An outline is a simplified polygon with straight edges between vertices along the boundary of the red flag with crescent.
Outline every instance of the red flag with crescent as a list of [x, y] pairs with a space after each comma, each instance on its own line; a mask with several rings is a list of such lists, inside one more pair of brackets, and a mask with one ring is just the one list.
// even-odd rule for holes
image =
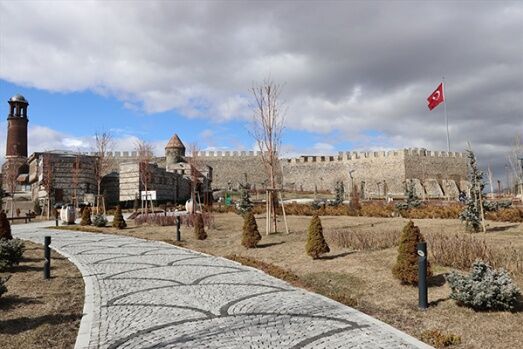
[[440, 83], [436, 90], [427, 98], [429, 111], [430, 110], [432, 110], [437, 107], [440, 103], [444, 102], [444, 100], [443, 83]]

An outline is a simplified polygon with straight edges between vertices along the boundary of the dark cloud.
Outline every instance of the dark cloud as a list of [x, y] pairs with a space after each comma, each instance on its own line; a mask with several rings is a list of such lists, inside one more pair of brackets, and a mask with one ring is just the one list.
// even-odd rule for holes
[[[142, 108], [150, 113], [176, 109], [190, 117], [207, 116], [219, 121], [248, 117], [248, 87], [270, 74], [274, 80], [285, 83], [285, 98], [288, 105], [287, 128], [323, 133], [336, 131], [359, 144], [375, 147], [398, 147], [421, 146], [434, 149], [446, 149], [442, 106], [429, 113], [425, 100], [444, 75], [447, 82], [446, 89], [453, 150], [462, 150], [469, 140], [478, 151], [482, 162], [491, 163], [501, 173], [512, 138], [523, 131], [523, 7], [519, 1], [486, 1], [470, 2], [358, 1], [168, 2], [7, 2], [0, 3], [0, 78], [20, 84], [56, 91], [79, 91], [89, 89], [99, 93], [113, 95], [129, 106]], [[365, 133], [369, 130], [379, 131], [380, 136], [373, 139]]]

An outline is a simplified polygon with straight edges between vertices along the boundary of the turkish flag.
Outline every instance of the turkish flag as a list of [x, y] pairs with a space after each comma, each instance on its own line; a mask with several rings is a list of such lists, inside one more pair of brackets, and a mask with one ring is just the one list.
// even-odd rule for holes
[[440, 83], [436, 90], [427, 98], [429, 111], [430, 110], [432, 110], [437, 107], [440, 103], [444, 102], [444, 100], [443, 83]]

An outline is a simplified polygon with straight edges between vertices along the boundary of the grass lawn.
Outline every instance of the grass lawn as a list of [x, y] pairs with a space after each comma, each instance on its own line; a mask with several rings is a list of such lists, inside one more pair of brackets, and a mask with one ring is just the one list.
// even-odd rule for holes
[[[257, 249], [246, 249], [240, 245], [241, 238], [242, 218], [235, 214], [215, 214], [214, 222], [205, 241], [199, 241], [194, 238], [192, 228], [182, 226], [182, 241], [181, 246], [219, 256], [239, 255], [275, 265], [299, 277], [297, 284], [342, 301], [418, 338], [426, 337], [426, 333], [434, 330], [461, 336], [461, 344], [453, 346], [459, 348], [512, 348], [523, 347], [523, 310], [521, 305], [516, 312], [476, 312], [470, 309], [458, 306], [448, 298], [450, 290], [443, 276], [452, 269], [433, 264], [434, 275], [429, 292], [430, 309], [421, 312], [417, 307], [418, 288], [401, 285], [392, 275], [391, 270], [397, 255], [397, 247], [371, 251], [357, 251], [336, 246], [332, 232], [346, 229], [383, 233], [401, 229], [408, 220], [400, 218], [338, 217], [321, 217], [325, 235], [332, 251], [319, 260], [313, 260], [305, 254], [306, 232], [310, 217], [294, 216], [287, 217], [291, 234], [277, 233], [267, 236], [263, 234], [264, 216], [257, 216], [257, 222], [263, 237]], [[506, 247], [523, 250], [523, 224], [495, 222], [489, 222], [489, 234], [477, 234], [491, 245], [501, 248]], [[175, 227], [142, 226], [138, 228], [128, 221], [130, 227], [123, 229], [86, 227], [90, 231], [106, 232], [175, 243]], [[463, 226], [459, 220], [426, 219], [413, 221], [420, 227], [422, 234], [463, 232]], [[523, 275], [517, 274], [512, 277], [523, 290]], [[68, 229], [80, 229], [85, 228], [75, 226]], [[282, 221], [279, 230], [284, 230]]]
[[84, 299], [84, 284], [80, 273], [75, 266], [64, 257], [52, 250], [51, 269], [51, 280], [43, 280], [43, 246], [25, 241], [26, 250], [22, 262], [1, 276], [11, 276], [6, 285], [9, 291], [0, 298], [0, 349], [14, 349], [29, 348], [33, 349], [64, 348], [70, 348], [74, 347], [82, 314]]

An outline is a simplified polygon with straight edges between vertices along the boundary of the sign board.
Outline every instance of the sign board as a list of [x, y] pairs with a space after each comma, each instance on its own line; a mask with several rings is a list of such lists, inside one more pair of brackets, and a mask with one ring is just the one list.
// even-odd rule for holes
[[156, 200], [156, 191], [141, 191], [141, 200]]

